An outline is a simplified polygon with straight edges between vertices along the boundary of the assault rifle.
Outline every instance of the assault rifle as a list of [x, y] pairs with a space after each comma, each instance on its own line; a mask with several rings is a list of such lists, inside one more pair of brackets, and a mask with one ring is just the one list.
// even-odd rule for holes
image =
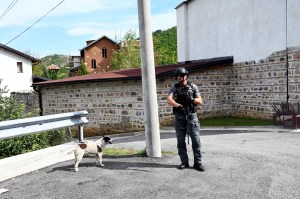
[[183, 106], [183, 108], [182, 106], [187, 122], [187, 130], [186, 132], [187, 136], [188, 144], [189, 146], [189, 141], [190, 127], [190, 122], [189, 117], [190, 113], [189, 108]]

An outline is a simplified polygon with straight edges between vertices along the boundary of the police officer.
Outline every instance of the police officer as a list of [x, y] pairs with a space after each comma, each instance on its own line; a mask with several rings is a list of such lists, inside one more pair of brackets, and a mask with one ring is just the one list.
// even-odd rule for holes
[[177, 169], [184, 169], [189, 167], [189, 161], [187, 153], [186, 141], [186, 133], [190, 136], [192, 142], [192, 146], [194, 158], [194, 163], [193, 168], [201, 172], [205, 171], [201, 161], [202, 156], [201, 154], [200, 131], [200, 126], [199, 121], [197, 117], [197, 105], [203, 104], [198, 87], [193, 83], [187, 80], [189, 75], [187, 70], [184, 68], [177, 68], [175, 71], [175, 80], [177, 80], [177, 83], [173, 85], [167, 97], [167, 103], [173, 107], [173, 113], [175, 117], [175, 127], [177, 140], [178, 154], [180, 158], [181, 163]]

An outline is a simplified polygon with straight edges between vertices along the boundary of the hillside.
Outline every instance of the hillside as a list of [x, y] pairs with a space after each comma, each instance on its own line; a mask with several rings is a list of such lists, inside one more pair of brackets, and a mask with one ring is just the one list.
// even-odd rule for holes
[[61, 55], [56, 54], [52, 55], [49, 55], [42, 58], [41, 59], [41, 63], [32, 67], [33, 71], [33, 75], [46, 77], [48, 78], [52, 78], [45, 74], [45, 67], [46, 69], [49, 65], [54, 64], [61, 68], [61, 70], [59, 70], [58, 77], [59, 78], [63, 78], [68, 77], [69, 71], [68, 66], [69, 68], [69, 56], [65, 55]]
[[69, 67], [69, 56], [65, 55], [61, 55], [56, 54], [52, 55], [49, 55], [42, 58], [41, 59], [43, 66], [47, 66], [46, 67], [52, 64], [54, 64], [60, 67]]

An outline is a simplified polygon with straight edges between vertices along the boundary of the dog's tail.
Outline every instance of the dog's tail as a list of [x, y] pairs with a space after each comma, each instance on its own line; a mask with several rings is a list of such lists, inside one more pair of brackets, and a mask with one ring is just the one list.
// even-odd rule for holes
[[73, 153], [75, 154], [75, 152], [80, 145], [81, 144], [75, 144], [73, 149], [67, 152], [68, 156], [69, 155]]
[[76, 148], [74, 149], [73, 149], [67, 152], [68, 156], [69, 155], [73, 153], [75, 153]]
[[75, 153], [75, 149], [72, 149], [72, 150], [68, 152], [68, 156], [69, 155], [73, 153]]

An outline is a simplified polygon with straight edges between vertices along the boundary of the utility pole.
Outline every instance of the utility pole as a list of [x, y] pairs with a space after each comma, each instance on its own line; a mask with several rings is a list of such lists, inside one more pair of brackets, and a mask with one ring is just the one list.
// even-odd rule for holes
[[151, 25], [150, 0], [137, 0], [138, 4], [139, 30], [140, 39], [141, 47], [141, 59], [142, 81], [143, 92], [144, 114], [145, 132], [146, 146], [146, 150], [148, 157], [161, 157], [160, 131], [159, 130], [158, 106], [157, 101], [156, 76], [155, 71], [154, 55], [153, 46], [153, 41]]
[[286, 101], [288, 104], [289, 98], [289, 70], [288, 53], [288, 12], [287, 14], [288, 10], [288, 4], [287, 0], [285, 2], [285, 6], [286, 22], [286, 26], [285, 28], [286, 36], [285, 40], [286, 38], [286, 90], [287, 88], [286, 95]]

